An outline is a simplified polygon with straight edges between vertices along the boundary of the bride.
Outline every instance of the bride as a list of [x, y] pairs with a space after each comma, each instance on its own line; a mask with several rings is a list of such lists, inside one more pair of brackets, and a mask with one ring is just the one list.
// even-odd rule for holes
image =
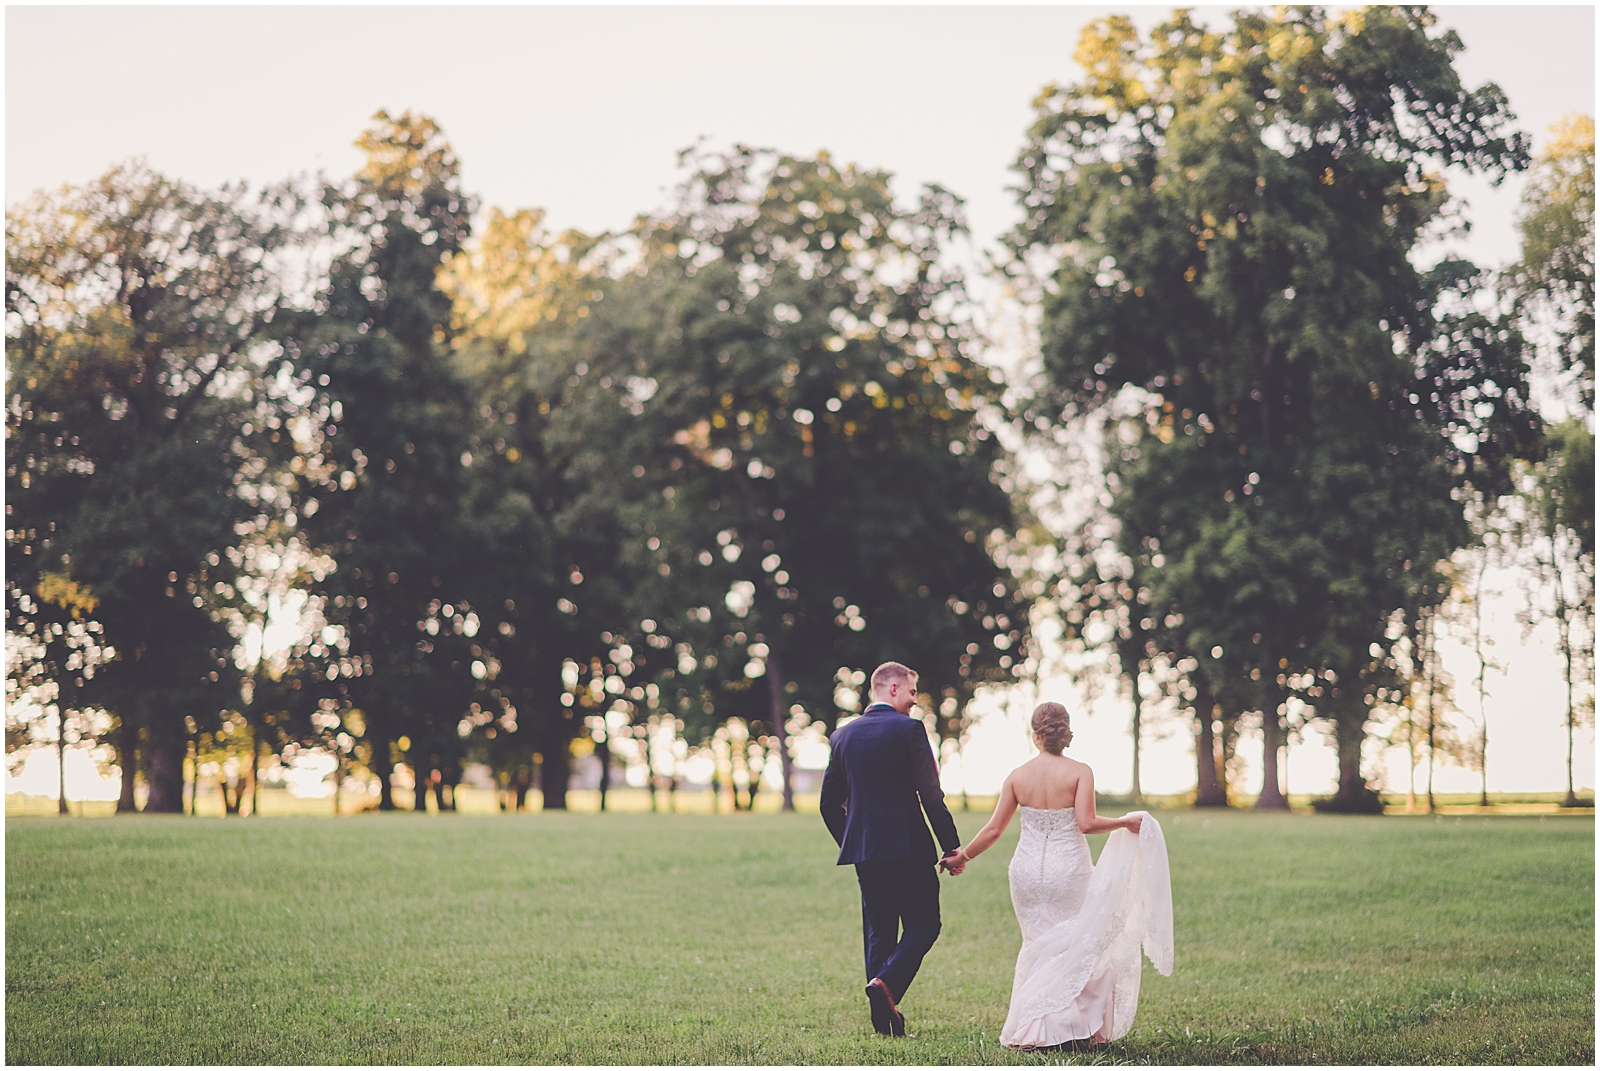
[[[1123, 1037], [1131, 1027], [1138, 1001], [1142, 948], [1163, 975], [1171, 974], [1173, 950], [1170, 878], [1164, 842], [1158, 822], [1141, 811], [1113, 819], [1096, 817], [1092, 769], [1061, 754], [1072, 737], [1067, 709], [1049, 701], [1036, 708], [1030, 725], [1041, 754], [1013, 771], [1004, 782], [993, 816], [968, 845], [939, 865], [957, 874], [973, 859], [995, 843], [1019, 806], [1022, 813], [1022, 833], [1009, 867], [1011, 896], [1024, 941], [1016, 965], [1009, 1015], [999, 1040], [1012, 1049], [1036, 1049], [1087, 1039], [1099, 1044]], [[1097, 863], [1092, 862], [1085, 834], [1112, 831]]]

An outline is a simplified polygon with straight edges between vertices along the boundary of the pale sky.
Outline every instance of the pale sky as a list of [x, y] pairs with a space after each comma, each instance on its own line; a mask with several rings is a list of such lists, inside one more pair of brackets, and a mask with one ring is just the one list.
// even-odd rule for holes
[[[501, 208], [545, 207], [555, 225], [619, 229], [658, 204], [675, 179], [675, 153], [704, 135], [714, 147], [741, 141], [805, 154], [826, 148], [838, 158], [893, 171], [903, 196], [934, 180], [968, 198], [975, 239], [984, 244], [1014, 221], [1009, 172], [1039, 88], [1080, 74], [1071, 58], [1082, 26], [1105, 13], [1128, 12], [1147, 28], [1170, 11], [1166, 6], [1018, 7], [6, 7], [6, 200], [12, 202], [36, 188], [89, 180], [115, 161], [143, 155], [159, 170], [205, 185], [243, 178], [258, 184], [317, 167], [342, 176], [359, 163], [352, 143], [376, 108], [425, 110], [441, 122], [461, 158], [466, 185]], [[1468, 84], [1498, 81], [1526, 129], [1537, 134], [1567, 111], [1593, 111], [1594, 7], [1445, 6], [1436, 9], [1468, 46], [1457, 65]], [[1470, 245], [1483, 262], [1502, 262], [1514, 254], [1515, 179], [1501, 192], [1469, 184], [1477, 234]], [[1221, 22], [1228, 7], [1196, 7], [1202, 21]]]
[[[359, 164], [352, 142], [377, 108], [421, 110], [439, 120], [458, 151], [466, 186], [501, 208], [543, 207], [554, 227], [619, 228], [662, 204], [676, 177], [676, 152], [703, 137], [714, 149], [739, 141], [805, 154], [826, 148], [841, 160], [892, 171], [902, 197], [933, 180], [967, 198], [975, 245], [985, 248], [1015, 220], [1009, 170], [1041, 86], [1080, 74], [1071, 58], [1081, 27], [1102, 14], [1126, 11], [1147, 28], [1171, 8], [1118, 6], [942, 7], [6, 7], [5, 195], [8, 206], [37, 189], [87, 181], [115, 162], [142, 155], [156, 169], [202, 186], [243, 179], [255, 185], [318, 169], [342, 177]], [[1541, 142], [1546, 127], [1568, 112], [1595, 112], [1595, 7], [1447, 6], [1434, 8], [1467, 47], [1456, 63], [1468, 85], [1494, 80], [1505, 90], [1523, 128]], [[1501, 602], [1498, 656], [1511, 663], [1510, 677], [1491, 679], [1491, 789], [1522, 790], [1563, 787], [1558, 668], [1545, 635], [1520, 644], [1513, 581]], [[1500, 186], [1453, 176], [1474, 229], [1450, 247], [1487, 266], [1501, 266], [1517, 254], [1513, 218], [1521, 179]], [[1080, 722], [1074, 752], [1100, 769], [1099, 784], [1111, 791], [1128, 784], [1125, 708], [1104, 703]], [[1019, 724], [998, 711], [975, 738], [970, 764], [977, 789], [1027, 755]], [[1145, 760], [1147, 790], [1177, 792], [1193, 785], [1192, 746], [1182, 733], [1152, 745]], [[1291, 790], [1324, 790], [1332, 769], [1327, 749], [1309, 743], [1290, 758]], [[1461, 705], [1476, 712], [1470, 667], [1455, 657]], [[1582, 784], [1594, 785], [1592, 733], [1580, 745]], [[1228, 8], [1198, 7], [1200, 20], [1220, 24]]]

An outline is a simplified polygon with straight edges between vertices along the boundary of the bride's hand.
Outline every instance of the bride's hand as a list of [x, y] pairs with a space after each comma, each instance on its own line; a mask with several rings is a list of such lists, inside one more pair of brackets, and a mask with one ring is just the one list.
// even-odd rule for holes
[[947, 871], [953, 876], [959, 875], [964, 869], [970, 859], [961, 848], [943, 857], [939, 862], [939, 868]]
[[1142, 816], [1138, 815], [1131, 815], [1124, 818], [1125, 826], [1132, 833], [1137, 834], [1140, 832], [1142, 823]]

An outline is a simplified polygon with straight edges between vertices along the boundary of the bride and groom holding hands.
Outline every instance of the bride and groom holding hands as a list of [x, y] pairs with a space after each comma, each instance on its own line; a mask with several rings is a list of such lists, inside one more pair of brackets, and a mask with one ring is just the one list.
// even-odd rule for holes
[[[1060, 704], [1042, 703], [1033, 714], [1032, 731], [1041, 753], [1006, 777], [992, 818], [964, 848], [942, 795], [938, 770], [922, 721], [909, 715], [915, 702], [917, 673], [891, 661], [877, 668], [870, 681], [871, 703], [859, 718], [835, 732], [821, 792], [821, 816], [841, 849], [838, 865], [854, 864], [860, 888], [868, 1001], [873, 1027], [879, 1034], [904, 1035], [907, 1026], [898, 1006], [940, 932], [939, 871], [959, 876], [971, 861], [994, 844], [1020, 808], [1023, 830], [1009, 867], [1011, 896], [1023, 937], [1002, 1044], [1019, 1049], [1049, 1048], [1082, 1041], [1101, 1043], [1126, 1035], [1136, 1011], [1143, 949], [1161, 973], [1171, 975], [1173, 947], [1170, 877], [1160, 824], [1142, 811], [1114, 819], [1097, 817], [1090, 767], [1061, 754], [1071, 737], [1068, 713]], [[1084, 834], [1114, 831], [1094, 863]]]

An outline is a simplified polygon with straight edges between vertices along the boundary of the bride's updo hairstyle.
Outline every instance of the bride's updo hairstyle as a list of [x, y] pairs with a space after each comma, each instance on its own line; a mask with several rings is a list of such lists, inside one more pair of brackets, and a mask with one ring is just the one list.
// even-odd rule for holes
[[1061, 704], [1053, 702], [1046, 702], [1039, 705], [1034, 712], [1031, 721], [1031, 727], [1043, 749], [1050, 753], [1059, 755], [1071, 741], [1070, 717], [1066, 708]]

